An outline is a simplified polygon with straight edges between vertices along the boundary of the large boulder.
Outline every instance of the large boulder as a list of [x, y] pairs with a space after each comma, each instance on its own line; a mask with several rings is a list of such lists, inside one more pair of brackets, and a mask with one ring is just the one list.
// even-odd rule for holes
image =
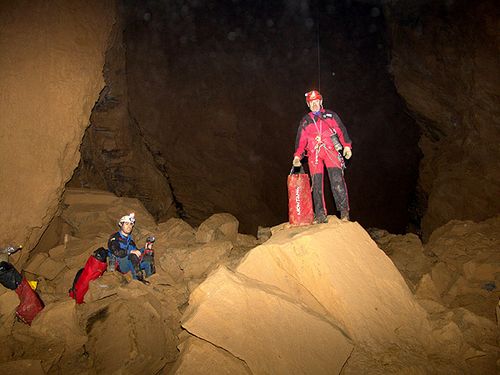
[[373, 348], [382, 348], [392, 343], [402, 343], [410, 335], [421, 342], [426, 341], [424, 337], [429, 328], [426, 324], [426, 313], [415, 301], [403, 278], [389, 258], [376, 245], [360, 225], [356, 223], [342, 223], [336, 219], [331, 219], [328, 225], [316, 226], [305, 229], [294, 228], [275, 232], [269, 241], [251, 251], [236, 270], [249, 277], [277, 287], [289, 294], [294, 296], [319, 313], [331, 315], [356, 342], [363, 342]]
[[[179, 318], [171, 315], [173, 310], [169, 309], [162, 301], [160, 294], [135, 281], [118, 289], [118, 297], [102, 305], [97, 301], [99, 308], [88, 317], [86, 326], [89, 339], [88, 350], [94, 361], [93, 368], [98, 373], [119, 373], [126, 364], [127, 373], [158, 373], [168, 362], [172, 362], [177, 355], [176, 348], [177, 342], [171, 320]], [[95, 302], [83, 308], [93, 309]]]
[[205, 243], [216, 240], [227, 240], [236, 241], [238, 233], [239, 222], [233, 215], [226, 213], [219, 213], [213, 215], [200, 224], [196, 233], [196, 239], [198, 242]]
[[[57, 0], [50, 3], [26, 1], [4, 2], [0, 7], [0, 72], [0, 90], [2, 97], [0, 104], [0, 126], [2, 133], [0, 140], [0, 164], [2, 168], [2, 187], [0, 197], [0, 220], [3, 224], [0, 233], [0, 243], [20, 243], [29, 249], [36, 243], [56, 212], [65, 185], [71, 176], [80, 159], [79, 148], [93, 106], [104, 84], [102, 73], [106, 48], [115, 15], [115, 3], [95, 0], [70, 2]], [[22, 256], [23, 260], [29, 255], [26, 251]]]
[[[375, 374], [400, 373], [401, 368], [407, 368], [417, 375], [435, 371], [459, 374], [469, 349], [457, 324], [448, 320], [438, 324], [429, 320], [429, 316], [416, 300], [393, 263], [357, 223], [345, 223], [332, 217], [328, 224], [297, 228], [282, 226], [274, 229], [272, 238], [262, 245], [251, 250], [236, 269], [234, 273], [223, 267], [214, 272], [192, 292], [187, 309], [182, 319], [182, 325], [190, 333], [244, 362], [238, 371], [245, 371], [246, 366], [254, 373], [297, 373], [360, 374], [368, 368]], [[195, 373], [195, 364], [200, 362], [200, 352], [209, 357], [208, 362], [234, 366], [235, 362], [209, 346], [201, 347], [191, 341], [183, 350], [175, 367], [182, 373]], [[429, 356], [436, 360], [422, 361]], [[447, 350], [442, 350], [442, 345], [448, 345]]]

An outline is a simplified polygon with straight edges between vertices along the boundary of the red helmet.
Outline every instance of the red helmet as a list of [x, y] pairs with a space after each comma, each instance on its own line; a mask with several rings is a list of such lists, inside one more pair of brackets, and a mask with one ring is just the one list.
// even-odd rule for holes
[[306, 93], [305, 95], [306, 99], [306, 103], [309, 103], [314, 100], [321, 100], [323, 99], [321, 93], [320, 95], [319, 91], [313, 90], [311, 91]]

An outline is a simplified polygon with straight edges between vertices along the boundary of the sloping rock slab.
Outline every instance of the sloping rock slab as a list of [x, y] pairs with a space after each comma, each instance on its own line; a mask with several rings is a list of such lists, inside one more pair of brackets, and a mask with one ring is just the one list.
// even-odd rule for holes
[[207, 342], [191, 336], [179, 346], [181, 353], [181, 358], [176, 364], [175, 368], [170, 371], [169, 374], [182, 375], [199, 374], [201, 368], [204, 375], [251, 375], [252, 373], [248, 368], [244, 362], [225, 351]]
[[237, 271], [251, 278], [277, 287], [289, 295], [295, 296], [320, 314], [326, 313], [343, 326], [354, 341], [368, 345], [375, 351], [392, 343], [399, 344], [403, 341], [413, 343], [425, 343], [431, 330], [428, 321], [426, 312], [415, 300], [401, 275], [388, 257], [376, 245], [365, 230], [358, 223], [346, 223], [330, 219], [330, 223], [306, 228], [293, 228], [276, 231], [270, 240], [249, 252], [238, 267]]
[[190, 305], [183, 318], [183, 327], [191, 333], [227, 351], [247, 364], [253, 374], [338, 374], [353, 349], [353, 345], [343, 332], [330, 322], [274, 287], [247, 278], [242, 275], [232, 273], [223, 267], [221, 267], [193, 292], [190, 298]]

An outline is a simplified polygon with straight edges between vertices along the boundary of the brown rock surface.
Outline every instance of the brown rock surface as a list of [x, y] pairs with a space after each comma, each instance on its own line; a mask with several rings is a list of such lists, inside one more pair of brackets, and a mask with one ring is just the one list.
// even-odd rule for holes
[[236, 241], [237, 238], [239, 222], [233, 215], [226, 213], [219, 213], [211, 216], [206, 220], [200, 224], [196, 233], [196, 241], [198, 242], [205, 243], [216, 240], [223, 240]]
[[[29, 250], [36, 242], [56, 212], [65, 184], [70, 178], [79, 160], [79, 146], [93, 106], [103, 85], [102, 71], [108, 39], [115, 15], [114, 2], [104, 2], [95, 0], [70, 2], [58, 0], [50, 3], [25, 1], [3, 2], [0, 6], [0, 51], [0, 92], [2, 92], [0, 126], [2, 133], [0, 140], [0, 164], [2, 168], [2, 188], [0, 196], [0, 219], [3, 224], [0, 234], [0, 243], [22, 243]], [[27, 257], [29, 252], [24, 252], [23, 257]]]
[[[43, 252], [40, 248], [33, 254], [29, 268], [39, 280], [39, 291], [47, 307], [35, 320], [31, 328], [13, 321], [13, 310], [17, 304], [17, 297], [13, 291], [0, 290], [0, 322], [1, 326], [0, 365], [8, 366], [19, 360], [39, 361], [45, 373], [111, 373], [123, 370], [124, 360], [130, 373], [163, 373], [196, 374], [202, 370], [207, 373], [317, 373], [369, 374], [495, 373], [498, 356], [498, 327], [487, 314], [496, 308], [498, 290], [486, 290], [500, 273], [496, 268], [500, 217], [479, 223], [453, 221], [436, 231], [424, 249], [414, 236], [384, 235], [386, 251], [401, 260], [393, 263], [357, 223], [344, 223], [331, 216], [328, 224], [297, 228], [285, 224], [272, 228], [271, 240], [248, 252], [256, 239], [236, 233], [234, 241], [213, 240], [207, 243], [195, 242], [195, 228], [176, 218], [158, 225], [138, 200], [82, 189], [68, 189], [60, 219], [65, 223], [66, 242]], [[156, 234], [157, 273], [148, 279], [151, 284], [145, 285], [117, 273], [107, 273], [90, 284], [85, 304], [76, 306], [66, 295], [75, 274], [96, 247], [106, 245], [109, 234], [117, 229], [116, 219], [131, 210], [137, 212], [137, 237], [141, 242], [148, 233]], [[428, 269], [427, 255], [433, 267], [418, 280], [415, 300], [395, 264], [418, 275]], [[66, 265], [53, 280], [39, 276], [47, 259]], [[182, 334], [179, 322], [184, 311], [182, 321], [187, 331]], [[204, 279], [219, 263], [227, 266], [219, 268]], [[486, 316], [474, 310], [486, 308]], [[186, 308], [189, 290], [194, 290]], [[416, 261], [414, 269], [408, 259]]]
[[42, 336], [52, 337], [64, 343], [69, 351], [79, 348], [87, 342], [87, 338], [84, 332], [80, 327], [75, 308], [75, 304], [73, 299], [49, 304], [39, 313], [33, 322], [31, 328], [33, 332]]
[[414, 234], [409, 233], [404, 235], [396, 235], [380, 230], [375, 231], [371, 230], [370, 234], [380, 248], [388, 255], [395, 265], [405, 278], [412, 290], [420, 280], [423, 275], [429, 272], [435, 260], [424, 254], [424, 248], [420, 239]]
[[137, 197], [157, 219], [161, 220], [176, 215], [176, 209], [168, 179], [161, 161], [152, 154], [144, 139], [136, 120], [130, 116], [128, 105], [129, 98], [127, 81], [126, 50], [123, 40], [123, 17], [120, 13], [119, 19], [114, 26], [110, 47], [106, 53], [106, 60], [104, 68], [105, 89], [101, 92], [90, 119], [90, 125], [87, 129], [81, 145], [82, 160], [70, 184], [74, 186], [106, 190], [110, 191], [119, 196]]
[[157, 373], [166, 363], [174, 360], [177, 354], [175, 348], [177, 342], [170, 319], [171, 310], [161, 303], [155, 293], [137, 282], [132, 283], [119, 289], [119, 298], [109, 301], [107, 305], [96, 311], [87, 326], [87, 330], [89, 337], [88, 349], [94, 359], [94, 368], [97, 373], [110, 373], [122, 371], [125, 362], [128, 373]]
[[182, 326], [192, 334], [217, 346], [245, 362], [252, 373], [299, 374], [309, 373], [314, 374], [326, 374], [339, 373], [348, 357], [353, 347], [350, 341], [341, 330], [325, 318], [318, 315], [277, 288], [247, 278], [242, 275], [232, 273], [224, 268], [220, 268], [215, 272], [190, 295], [190, 306], [183, 317]]
[[251, 251], [242, 261], [236, 270], [247, 276], [277, 287], [300, 300], [319, 313], [331, 315], [346, 331], [354, 340], [374, 348], [382, 349], [391, 343], [399, 343], [413, 336], [413, 340], [425, 341], [424, 335], [431, 330], [426, 324], [426, 313], [415, 301], [405, 282], [391, 261], [376, 245], [358, 223], [341, 223], [337, 218], [330, 218], [330, 224], [305, 228], [277, 231], [269, 241]]
[[479, 315], [495, 321], [495, 308], [500, 297], [500, 255], [497, 251], [500, 247], [500, 216], [478, 223], [467, 221], [452, 221], [436, 230], [425, 247], [426, 251], [434, 253], [439, 261], [431, 270], [432, 279], [444, 302], [450, 307], [464, 307]]
[[189, 375], [199, 373], [202, 368], [205, 375], [251, 375], [252, 371], [248, 367], [244, 361], [232, 355], [226, 351], [215, 346], [210, 343], [192, 336], [191, 336], [179, 345], [180, 355], [180, 359], [169, 373], [179, 375]]
[[41, 360], [31, 360], [27, 359], [25, 360], [18, 360], [4, 363], [0, 363], [0, 373], [5, 374], [12, 374], [35, 375], [44, 375], [45, 373], [41, 365]]
[[453, 219], [479, 221], [496, 215], [500, 210], [500, 121], [498, 101], [500, 93], [500, 30], [498, 23], [500, 8], [498, 1], [491, 0], [469, 2], [449, 2], [445, 8], [442, 4], [415, 6], [407, 6], [406, 2], [394, 2], [387, 17], [391, 20], [392, 58], [391, 67], [397, 89], [415, 113], [424, 134], [420, 143], [424, 156], [420, 168], [420, 186], [428, 197], [427, 208], [422, 223], [424, 239], [428, 239], [433, 230]]
[[[156, 224], [154, 219], [141, 202], [133, 198], [120, 198], [112, 193], [87, 189], [81, 189], [67, 188], [64, 195], [63, 203], [67, 206], [62, 213], [61, 217], [71, 226], [73, 235], [80, 239], [92, 239], [103, 237], [105, 242], [100, 246], [107, 247], [107, 241], [110, 235], [119, 230], [118, 222], [121, 217], [130, 213], [134, 212], [136, 216], [136, 224], [134, 228], [134, 237], [142, 239], [150, 233], [156, 231]], [[70, 254], [66, 254], [66, 258]]]

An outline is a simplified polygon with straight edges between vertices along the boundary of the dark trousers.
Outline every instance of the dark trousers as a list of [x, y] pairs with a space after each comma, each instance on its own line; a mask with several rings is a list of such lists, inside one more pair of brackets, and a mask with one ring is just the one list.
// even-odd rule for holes
[[[343, 170], [339, 168], [326, 168], [330, 180], [331, 188], [337, 210], [342, 211], [349, 211], [348, 193], [343, 174]], [[312, 180], [313, 196], [315, 216], [327, 215], [326, 207], [324, 199], [324, 192], [323, 173], [312, 174]]]

